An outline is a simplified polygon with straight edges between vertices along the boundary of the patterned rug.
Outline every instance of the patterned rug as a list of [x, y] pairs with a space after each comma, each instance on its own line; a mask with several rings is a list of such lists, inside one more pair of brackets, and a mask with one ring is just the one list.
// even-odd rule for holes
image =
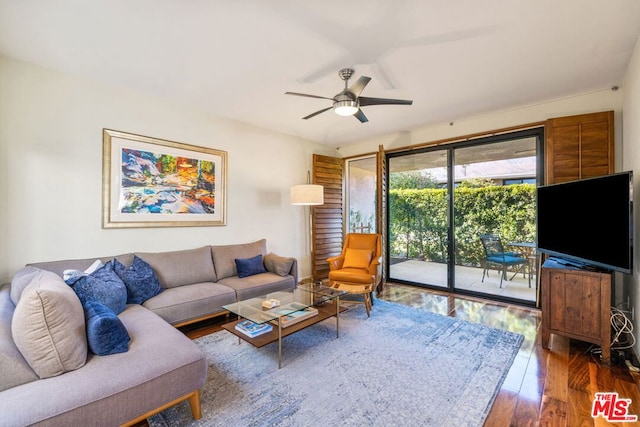
[[238, 344], [238, 339], [226, 330], [195, 340], [205, 353], [209, 361], [208, 380], [201, 393], [203, 418], [193, 422], [188, 404], [184, 402], [149, 419], [150, 427], [206, 426], [482, 426], [504, 379], [523, 340], [522, 335], [463, 321], [376, 299], [371, 317], [367, 319], [363, 306], [357, 306], [340, 316], [340, 339], [335, 336], [335, 319], [329, 319], [283, 339], [282, 369], [277, 368], [277, 343], [258, 349], [245, 342]]

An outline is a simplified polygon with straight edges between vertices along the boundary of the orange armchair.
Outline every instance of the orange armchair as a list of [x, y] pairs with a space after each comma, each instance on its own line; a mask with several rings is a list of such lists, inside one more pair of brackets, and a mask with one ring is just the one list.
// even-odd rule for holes
[[371, 295], [381, 279], [382, 269], [381, 259], [382, 249], [381, 236], [377, 234], [350, 233], [346, 235], [341, 255], [327, 259], [329, 266], [329, 286], [346, 291], [351, 294], [363, 294], [367, 316], [370, 316], [372, 305]]

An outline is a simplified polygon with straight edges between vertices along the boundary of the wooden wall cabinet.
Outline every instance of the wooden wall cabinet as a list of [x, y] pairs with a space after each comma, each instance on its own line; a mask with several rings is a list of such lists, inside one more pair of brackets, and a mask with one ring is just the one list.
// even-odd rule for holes
[[599, 345], [602, 350], [602, 360], [609, 364], [610, 356], [611, 330], [610, 319], [612, 273], [586, 270], [560, 264], [550, 257], [543, 265], [541, 271], [542, 301], [542, 347], [548, 350], [551, 333]]
[[549, 119], [545, 124], [545, 183], [550, 184], [605, 175], [614, 173], [614, 115], [613, 111], [604, 112], [564, 117]]

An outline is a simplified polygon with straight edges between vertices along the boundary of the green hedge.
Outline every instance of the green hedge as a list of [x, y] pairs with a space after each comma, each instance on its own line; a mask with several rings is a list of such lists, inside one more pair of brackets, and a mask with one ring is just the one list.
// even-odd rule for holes
[[[456, 241], [456, 265], [480, 266], [484, 256], [483, 250], [478, 236], [490, 233], [499, 234], [504, 242], [515, 241], [534, 241], [536, 212], [535, 203], [535, 184], [518, 184], [505, 186], [489, 186], [477, 188], [460, 187], [454, 190], [454, 226]], [[447, 262], [447, 236], [448, 224], [447, 191], [443, 189], [398, 189], [389, 191], [389, 231], [390, 253], [392, 257], [406, 259], [420, 259], [439, 262]]]

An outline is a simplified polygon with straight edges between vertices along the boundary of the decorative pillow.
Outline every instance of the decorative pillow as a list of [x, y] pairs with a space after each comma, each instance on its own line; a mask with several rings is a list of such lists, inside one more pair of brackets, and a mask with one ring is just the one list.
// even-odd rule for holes
[[114, 261], [115, 265], [115, 270], [118, 275], [123, 281], [127, 290], [127, 303], [138, 304], [143, 304], [146, 300], [159, 294], [163, 291], [153, 269], [145, 261], [134, 255], [134, 260], [131, 266], [126, 267], [117, 260]]
[[102, 267], [98, 269], [89, 275], [80, 277], [72, 286], [76, 294], [84, 307], [88, 301], [93, 300], [101, 303], [110, 308], [113, 312], [117, 314], [123, 311], [127, 302], [127, 288], [115, 271], [113, 261], [109, 261]]
[[261, 273], [265, 273], [266, 271], [263, 264], [262, 255], [258, 255], [252, 258], [242, 259], [235, 259], [236, 267], [238, 273], [238, 277], [242, 278]]
[[104, 266], [101, 260], [98, 259], [93, 262], [86, 270], [82, 271], [81, 270], [69, 269], [63, 271], [63, 278], [66, 283], [70, 285], [74, 283], [79, 279], [84, 276], [86, 276], [96, 271], [100, 268]]
[[52, 272], [42, 271], [23, 291], [12, 318], [12, 338], [26, 361], [40, 378], [52, 377], [85, 366], [87, 355], [87, 344], [84, 314], [80, 301], [71, 288], [63, 282], [59, 276]]
[[370, 264], [372, 255], [372, 251], [364, 249], [350, 249], [348, 248], [345, 253], [345, 256], [342, 268], [354, 268], [367, 269]]
[[266, 255], [266, 239], [262, 239], [252, 243], [225, 245], [217, 246], [212, 244], [211, 249], [217, 280], [219, 280], [237, 275], [235, 259], [244, 259], [253, 257], [259, 255]]
[[87, 338], [89, 349], [94, 353], [101, 356], [112, 354], [127, 352], [130, 337], [124, 325], [115, 313], [105, 305], [97, 301], [89, 300], [84, 307], [84, 313], [86, 321]]
[[272, 252], [264, 256], [264, 265], [267, 271], [275, 273], [281, 276], [285, 276], [290, 274], [291, 269], [294, 262], [294, 258], [282, 257], [277, 255]]

